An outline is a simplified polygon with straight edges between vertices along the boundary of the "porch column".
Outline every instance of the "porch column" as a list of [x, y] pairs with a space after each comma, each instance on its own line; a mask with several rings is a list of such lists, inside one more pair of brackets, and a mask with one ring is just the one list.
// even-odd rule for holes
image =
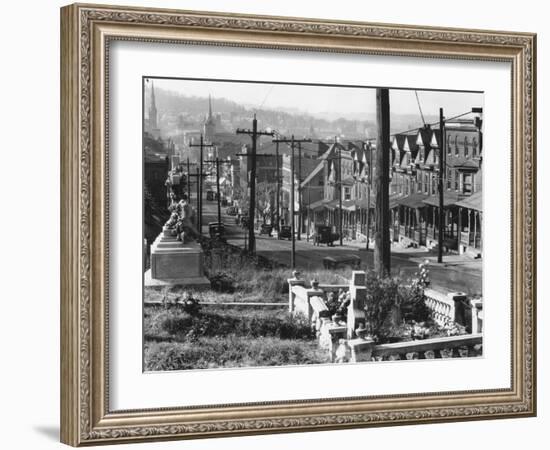
[[434, 206], [431, 206], [432, 212], [432, 236], [434, 240], [435, 238], [435, 232], [436, 228], [435, 219], [435, 212], [436, 210]]
[[480, 225], [480, 245], [479, 247], [481, 251], [483, 248], [483, 228], [482, 226], [483, 214], [482, 212], [478, 212], [479, 221]]
[[472, 217], [472, 211], [470, 208], [468, 211], [468, 245], [470, 245], [470, 237], [472, 233], [472, 223], [471, 225]]
[[476, 243], [477, 225], [477, 211], [474, 211], [474, 234], [473, 247], [476, 248], [477, 248]]
[[425, 225], [424, 240], [426, 246], [427, 244], [428, 226], [428, 208], [426, 205], [424, 208], [424, 219]]
[[[462, 209], [460, 206], [458, 209], [458, 242], [459, 248], [460, 246], [462, 229]], [[460, 251], [460, 247], [459, 249]]]

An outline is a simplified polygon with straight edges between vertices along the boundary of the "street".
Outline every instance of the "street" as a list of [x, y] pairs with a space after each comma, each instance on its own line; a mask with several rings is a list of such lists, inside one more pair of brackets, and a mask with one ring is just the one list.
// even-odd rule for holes
[[[432, 287], [442, 291], [460, 291], [473, 295], [482, 294], [482, 261], [454, 255], [444, 256], [442, 265], [435, 262], [434, 253], [417, 249], [404, 249], [397, 246], [392, 246], [391, 264], [393, 276], [398, 276], [403, 279], [411, 278], [418, 269], [418, 264], [429, 258], [429, 268]], [[302, 235], [302, 240], [296, 240], [296, 253], [295, 260], [297, 269], [323, 269], [323, 257], [330, 256], [359, 255], [361, 259], [363, 269], [373, 268], [373, 250], [365, 251], [364, 244], [348, 243], [344, 242], [344, 246], [339, 246], [336, 241], [334, 247], [329, 247], [325, 245], [315, 246]], [[256, 234], [256, 250], [257, 254], [290, 266], [291, 243], [288, 239], [279, 240], [274, 232], [272, 237]], [[225, 236], [229, 244], [244, 247], [247, 237], [247, 230], [235, 224], [235, 217], [225, 214], [226, 207], [222, 207], [222, 221], [225, 225]], [[208, 223], [217, 221], [217, 202], [203, 199], [203, 234], [208, 234]]]

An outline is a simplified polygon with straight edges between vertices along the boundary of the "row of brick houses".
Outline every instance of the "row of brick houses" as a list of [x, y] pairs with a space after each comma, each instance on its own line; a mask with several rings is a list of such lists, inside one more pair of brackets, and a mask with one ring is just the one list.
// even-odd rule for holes
[[[310, 226], [302, 231], [312, 233], [316, 224], [332, 225], [338, 232], [341, 216], [343, 233], [346, 238], [364, 240], [367, 233], [367, 222], [374, 223], [375, 200], [372, 190], [369, 197], [369, 180], [374, 169], [370, 163], [375, 159], [376, 146], [370, 142], [334, 142], [319, 158], [318, 164], [299, 186], [302, 191], [302, 213], [306, 218], [303, 222]], [[438, 190], [440, 135], [439, 130], [426, 126], [413, 132], [393, 135], [390, 152], [391, 176], [390, 188], [391, 240], [406, 246], [436, 247], [438, 240], [439, 195]], [[482, 250], [481, 234], [483, 217], [482, 202], [482, 132], [474, 121], [459, 121], [446, 124], [445, 132], [446, 146], [444, 184], [444, 245], [447, 250], [470, 254], [476, 257], [481, 256]], [[323, 196], [309, 203], [304, 192], [322, 190]], [[342, 211], [340, 212], [340, 194], [342, 198]]]

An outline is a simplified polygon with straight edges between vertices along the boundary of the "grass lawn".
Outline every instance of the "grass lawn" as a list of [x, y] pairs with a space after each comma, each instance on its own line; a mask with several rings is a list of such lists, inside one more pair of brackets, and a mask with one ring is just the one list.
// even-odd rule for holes
[[149, 371], [258, 366], [271, 366], [320, 363], [328, 362], [328, 353], [319, 349], [314, 334], [308, 324], [302, 320], [290, 317], [285, 308], [220, 307], [216, 306], [203, 307], [198, 314], [187, 314], [180, 305], [167, 308], [147, 305], [145, 313], [145, 368]]

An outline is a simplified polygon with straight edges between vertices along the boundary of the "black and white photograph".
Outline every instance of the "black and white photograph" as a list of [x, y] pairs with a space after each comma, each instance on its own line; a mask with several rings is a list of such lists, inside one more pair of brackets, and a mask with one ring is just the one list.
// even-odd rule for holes
[[142, 92], [143, 118], [143, 368], [145, 372], [323, 364], [373, 363], [393, 361], [407, 365], [410, 360], [483, 357], [483, 154], [484, 92], [472, 91], [259, 82], [252, 80], [215, 80], [143, 76]]

